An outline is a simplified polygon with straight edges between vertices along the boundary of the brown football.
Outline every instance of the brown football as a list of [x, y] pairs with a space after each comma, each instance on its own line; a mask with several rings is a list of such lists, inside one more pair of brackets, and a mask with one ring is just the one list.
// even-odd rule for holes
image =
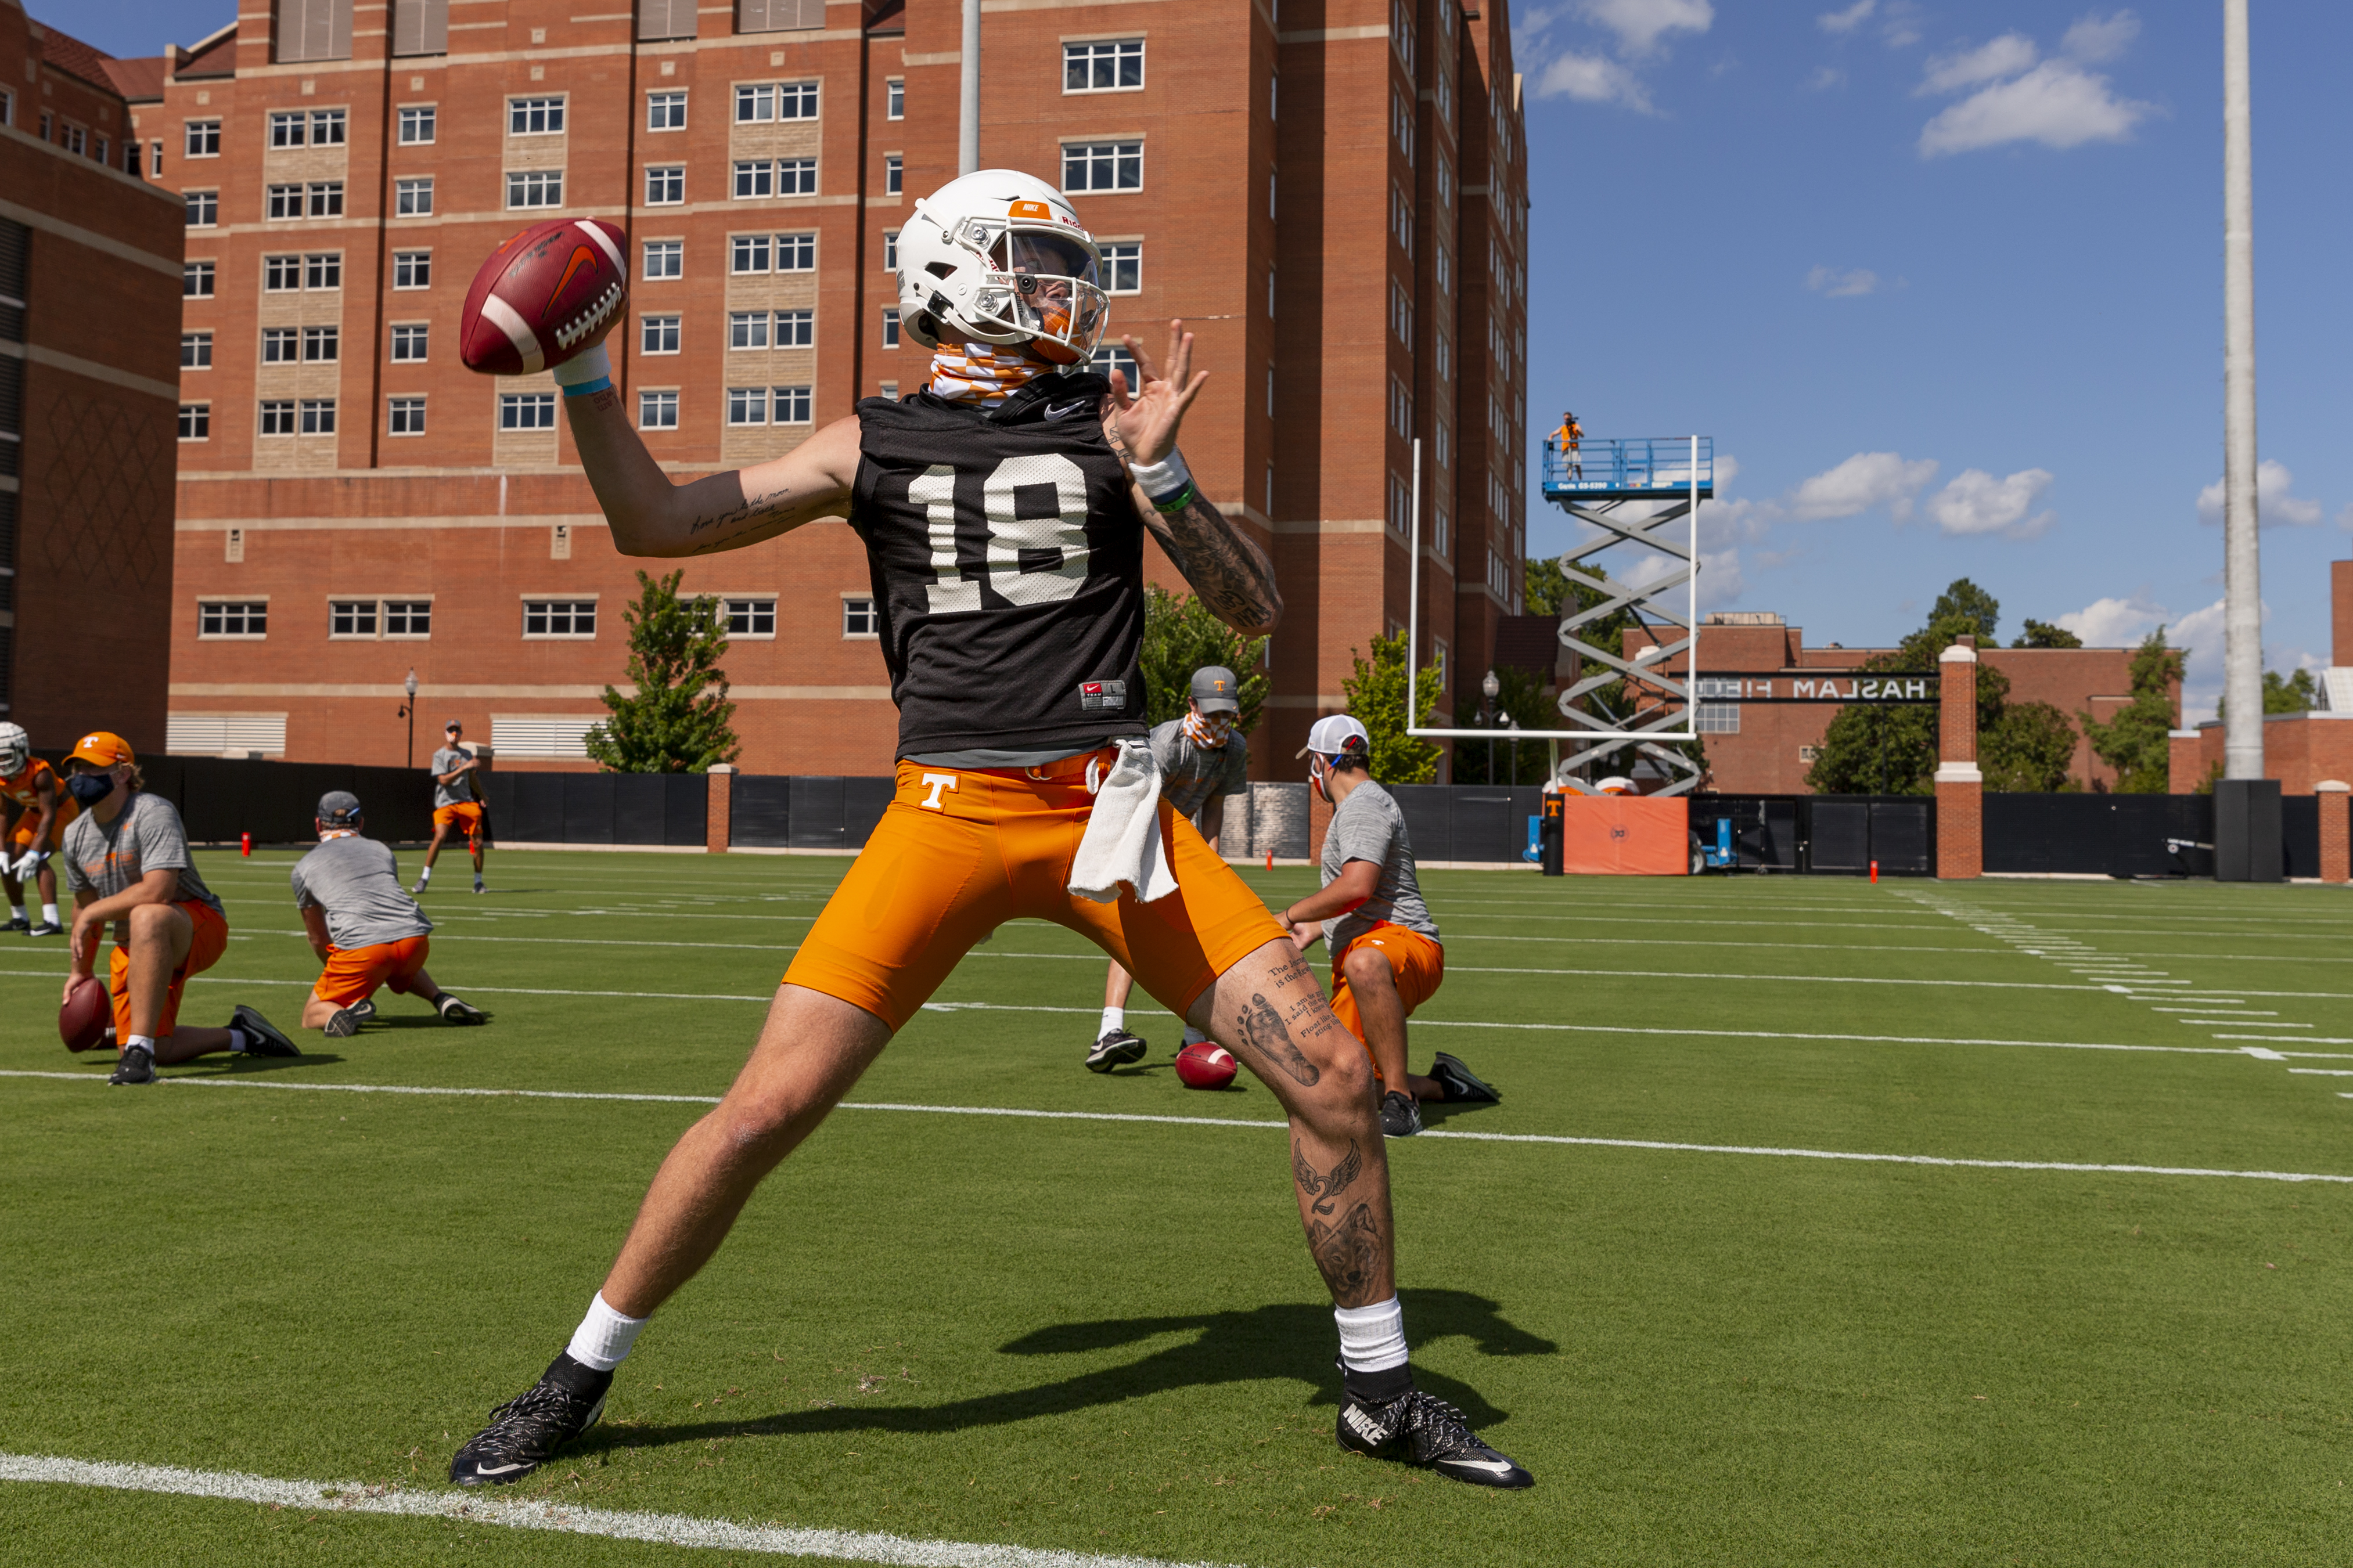
[[58, 1026], [61, 1038], [69, 1050], [80, 1053], [97, 1046], [112, 1019], [111, 1001], [107, 987], [94, 978], [84, 978], [74, 986], [59, 1009]]
[[503, 242], [479, 268], [464, 301], [459, 326], [461, 363], [478, 373], [508, 376], [535, 374], [574, 357], [596, 333], [620, 319], [628, 294], [624, 233], [616, 226], [596, 219], [557, 219], [540, 223]]

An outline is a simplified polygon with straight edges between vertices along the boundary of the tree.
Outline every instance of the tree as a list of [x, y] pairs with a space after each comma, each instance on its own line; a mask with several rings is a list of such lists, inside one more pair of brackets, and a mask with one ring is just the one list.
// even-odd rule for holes
[[1966, 577], [1955, 580], [1933, 605], [1928, 619], [1932, 628], [1954, 622], [1962, 622], [1959, 631], [1975, 634], [1980, 647], [1995, 647], [2000, 605], [1993, 596]]
[[1195, 598], [1154, 586], [1146, 588], [1146, 616], [1140, 657], [1145, 686], [1146, 724], [1157, 725], [1186, 713], [1193, 671], [1206, 666], [1221, 666], [1233, 671], [1239, 681], [1236, 731], [1247, 736], [1260, 720], [1270, 684], [1263, 667], [1267, 638], [1243, 638], [1216, 618]]
[[2266, 714], [2305, 712], [2320, 706], [2320, 689], [2307, 668], [2298, 668], [2284, 679], [2275, 671], [2265, 670], [2263, 680], [2263, 710]]
[[2177, 719], [2171, 688], [2182, 678], [2187, 654], [2166, 646], [2164, 626], [2158, 627], [2139, 646], [2128, 668], [2132, 702], [2105, 723], [2084, 712], [2078, 715], [2093, 752], [2117, 772], [2116, 793], [2163, 794], [2169, 790], [2169, 734]]
[[625, 609], [629, 653], [626, 672], [637, 690], [628, 697], [607, 685], [601, 697], [611, 716], [587, 733], [588, 753], [607, 771], [639, 773], [704, 773], [716, 763], [734, 762], [741, 749], [729, 723], [735, 707], [726, 700], [728, 682], [718, 664], [728, 646], [718, 601], [705, 596], [684, 602], [677, 593], [683, 571], [655, 579], [640, 569], [638, 602]]
[[1979, 764], [1987, 791], [2018, 793], [2061, 793], [2081, 788], [2070, 775], [2079, 737], [2064, 713], [2052, 704], [2035, 701], [2005, 705], [1992, 729], [1979, 734]]
[[2024, 631], [2010, 646], [2015, 648], [2079, 648], [2084, 646], [2080, 637], [2063, 627], [2029, 617], [2024, 623]]
[[[1566, 728], [1545, 692], [1544, 681], [1531, 671], [1501, 665], [1495, 670], [1500, 689], [1493, 709], [1498, 741], [1458, 740], [1454, 744], [1453, 782], [1482, 784], [1523, 779], [1534, 784], [1543, 782], [1549, 758], [1546, 742], [1535, 741], [1510, 742], [1508, 721], [1515, 720], [1524, 731]], [[1459, 727], [1475, 727], [1479, 720], [1458, 715]], [[1491, 744], [1494, 754], [1494, 779], [1487, 776]], [[1472, 713], [1483, 713], [1483, 704]]]
[[[1403, 633], [1372, 640], [1370, 661], [1352, 649], [1353, 674], [1342, 681], [1349, 712], [1365, 726], [1370, 740], [1369, 771], [1373, 781], [1386, 784], [1423, 784], [1434, 781], [1440, 752], [1435, 746], [1409, 736], [1406, 716], [1407, 676], [1405, 637]], [[1426, 725], [1439, 698], [1440, 673], [1435, 667], [1422, 668], [1417, 681], [1413, 726]]]

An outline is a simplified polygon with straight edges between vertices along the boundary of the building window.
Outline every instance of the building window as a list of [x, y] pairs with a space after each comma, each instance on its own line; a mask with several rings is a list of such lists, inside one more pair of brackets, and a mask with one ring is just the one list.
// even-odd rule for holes
[[774, 424], [810, 424], [812, 417], [812, 389], [807, 385], [776, 386], [773, 389]]
[[650, 315], [641, 317], [641, 334], [640, 352], [649, 354], [674, 354], [681, 352], [681, 317], [676, 314]]
[[304, 146], [341, 146], [346, 143], [347, 115], [342, 109], [272, 112], [269, 118], [269, 145], [272, 148], [297, 148]]
[[311, 144], [314, 146], [341, 146], [346, 143], [346, 110], [341, 109], [313, 110], [310, 115]]
[[343, 216], [344, 189], [343, 181], [309, 183], [306, 186], [307, 216], [311, 217], [334, 217]]
[[204, 638], [223, 637], [259, 638], [266, 636], [268, 601], [227, 601], [199, 600], [199, 636]]
[[737, 161], [733, 165], [733, 195], [737, 199], [769, 198], [774, 193], [774, 163], [769, 160]]
[[266, 186], [265, 216], [269, 221], [295, 220], [301, 216], [302, 188], [299, 184], [278, 184]]
[[773, 121], [813, 120], [818, 117], [818, 83], [811, 80], [774, 84], [741, 84], [735, 88], [735, 119], [738, 123], [767, 122]]
[[555, 395], [552, 393], [501, 394], [499, 429], [508, 431], [553, 430], [555, 424]]
[[733, 350], [765, 349], [769, 346], [769, 314], [765, 311], [731, 312], [729, 320], [729, 348]]
[[269, 145], [274, 149], [304, 146], [306, 140], [307, 114], [300, 111], [289, 112], [273, 112], [269, 117]]
[[1069, 142], [1062, 145], [1062, 188], [1069, 192], [1134, 191], [1142, 188], [1142, 141], [1092, 142]]
[[811, 232], [776, 235], [776, 270], [779, 272], [813, 271], [817, 265], [816, 256], [817, 236]]
[[299, 330], [292, 328], [263, 328], [261, 331], [261, 363], [265, 364], [292, 363], [297, 362], [299, 352]]
[[221, 122], [218, 119], [185, 121], [184, 144], [185, 156], [191, 158], [215, 157], [219, 155], [221, 142]]
[[731, 237], [731, 272], [737, 274], [754, 274], [770, 272], [772, 262], [772, 237], [765, 234], [738, 235]]
[[1139, 292], [1141, 286], [1141, 242], [1129, 241], [1106, 244], [1101, 247], [1106, 289], [1112, 294], [1131, 294]]
[[396, 437], [413, 437], [426, 435], [426, 399], [423, 395], [392, 397], [388, 401], [388, 434]]
[[192, 228], [216, 227], [218, 220], [218, 195], [216, 191], [192, 191], [184, 192], [185, 226]]
[[181, 404], [178, 407], [178, 439], [182, 441], [202, 441], [209, 438], [209, 405], [206, 403]]
[[815, 195], [818, 189], [818, 172], [817, 160], [813, 158], [779, 159], [776, 163], [776, 192], [779, 196]]
[[327, 325], [302, 328], [302, 360], [306, 363], [332, 363], [339, 360], [339, 326]]
[[813, 310], [781, 310], [775, 313], [774, 346], [780, 349], [794, 348], [807, 348], [813, 346]]
[[270, 255], [264, 258], [264, 291], [279, 292], [299, 290], [301, 286], [301, 258], [294, 255]]
[[883, 348], [895, 349], [900, 346], [901, 330], [901, 310], [896, 308], [886, 308], [881, 312], [881, 342]]
[[561, 95], [512, 99], [509, 102], [509, 134], [513, 136], [562, 134], [565, 130], [565, 100]]
[[430, 177], [396, 179], [395, 216], [404, 217], [432, 216], [434, 209], [434, 180]]
[[1740, 704], [1703, 702], [1695, 705], [1694, 731], [1704, 734], [1736, 734], [1740, 732]]
[[290, 437], [295, 434], [296, 421], [295, 405], [292, 400], [262, 400], [259, 408], [259, 434], [263, 437]]
[[507, 207], [511, 209], [529, 209], [560, 206], [563, 201], [563, 171], [509, 171], [506, 175]]
[[213, 362], [213, 332], [209, 331], [185, 331], [181, 335], [181, 368], [185, 369], [210, 369]]
[[776, 633], [776, 599], [770, 597], [729, 597], [722, 600], [722, 613], [726, 632], [732, 637], [773, 637]]
[[895, 195], [903, 194], [903, 155], [900, 153], [887, 153], [884, 157], [884, 194]]
[[1402, 284], [1392, 278], [1390, 295], [1390, 326], [1394, 334], [1401, 341], [1410, 344], [1413, 337], [1413, 307], [1410, 296]]
[[303, 288], [307, 290], [325, 290], [341, 289], [342, 253], [307, 253], [303, 258]]
[[643, 258], [642, 277], [647, 279], [675, 279], [682, 277], [682, 258], [683, 242], [680, 240], [649, 240], [643, 243], [642, 251]]
[[1444, 505], [1438, 505], [1434, 511], [1433, 545], [1435, 551], [1441, 558], [1451, 552], [1451, 530], [1449, 510]]
[[1411, 396], [1401, 379], [1393, 374], [1390, 381], [1389, 420], [1393, 432], [1401, 437], [1409, 438], [1412, 433], [1412, 406]]
[[184, 262], [184, 298], [195, 299], [209, 299], [214, 297], [216, 265], [212, 260], [193, 260]]
[[885, 381], [879, 384], [878, 395], [888, 401], [897, 401], [900, 395], [899, 384], [895, 381]]
[[776, 91], [776, 117], [779, 121], [798, 120], [813, 120], [818, 118], [818, 83], [813, 80], [778, 84]]
[[391, 329], [391, 360], [395, 363], [421, 363], [427, 358], [428, 325], [422, 323], [394, 324]]
[[638, 426], [643, 430], [661, 430], [677, 429], [679, 423], [679, 393], [674, 390], [640, 390]]
[[336, 399], [306, 398], [299, 401], [299, 434], [306, 436], [333, 435], [336, 428]]
[[744, 426], [765, 425], [767, 421], [766, 389], [758, 387], [732, 387], [727, 390], [726, 422], [730, 426]]
[[684, 90], [665, 90], [648, 93], [647, 128], [649, 132], [663, 132], [686, 129], [687, 94]]
[[886, 81], [886, 119], [892, 121], [903, 120], [904, 115], [904, 85], [902, 79], [891, 79]]
[[433, 144], [437, 140], [437, 112], [435, 105], [404, 106], [397, 110], [397, 141], [402, 145]]
[[1141, 385], [1136, 362], [1124, 345], [1108, 345], [1096, 348], [1091, 355], [1091, 369], [1107, 378], [1116, 370], [1125, 377], [1125, 385], [1132, 396]]
[[393, 258], [393, 285], [396, 289], [422, 289], [429, 287], [431, 282], [431, 251], [395, 251]]
[[335, 600], [330, 602], [330, 637], [375, 637], [377, 634], [379, 609], [377, 600]]
[[879, 617], [876, 613], [874, 599], [869, 596], [854, 596], [845, 595], [842, 600], [842, 634], [844, 637], [873, 637], [879, 636]]
[[683, 203], [683, 165], [649, 166], [645, 172], [645, 201], [648, 205], [676, 205]]
[[417, 638], [428, 637], [431, 629], [431, 600], [396, 600], [383, 602], [384, 634], [387, 638], [401, 637]]
[[899, 230], [884, 230], [882, 236], [882, 263], [884, 270], [895, 272], [899, 262], [897, 258]]
[[596, 601], [593, 599], [576, 600], [522, 600], [524, 637], [557, 637], [593, 638], [596, 633]]
[[1144, 39], [1129, 39], [1064, 43], [1064, 93], [1084, 93], [1140, 89], [1144, 84]]

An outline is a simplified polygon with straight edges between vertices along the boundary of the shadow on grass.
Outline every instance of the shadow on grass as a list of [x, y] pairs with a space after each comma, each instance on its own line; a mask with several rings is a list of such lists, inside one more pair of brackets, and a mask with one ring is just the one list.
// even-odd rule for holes
[[[671, 1444], [739, 1436], [795, 1436], [874, 1431], [929, 1435], [987, 1427], [1113, 1405], [1181, 1388], [1286, 1379], [1310, 1384], [1319, 1405], [1337, 1405], [1332, 1309], [1321, 1302], [1271, 1304], [1246, 1310], [1060, 1324], [1040, 1329], [1001, 1346], [1000, 1353], [1017, 1356], [1097, 1354], [1159, 1336], [1190, 1332], [1191, 1338], [1119, 1366], [1099, 1369], [1026, 1388], [931, 1405], [825, 1404], [748, 1420], [601, 1426], [583, 1441], [585, 1450]], [[1469, 1292], [1440, 1289], [1403, 1292], [1410, 1331], [1419, 1344], [1461, 1335], [1489, 1355], [1551, 1354], [1557, 1345], [1510, 1324], [1496, 1303]], [[1509, 1416], [1457, 1381], [1417, 1368], [1418, 1385], [1461, 1408], [1475, 1428], [1505, 1423]]]
[[248, 1053], [194, 1058], [184, 1064], [169, 1064], [157, 1069], [165, 1076], [174, 1078], [222, 1078], [256, 1076], [287, 1069], [340, 1064], [346, 1058], [335, 1054], [307, 1049], [298, 1058], [257, 1057]]
[[1496, 1109], [1496, 1101], [1445, 1101], [1423, 1100], [1418, 1105], [1425, 1130], [1436, 1130], [1457, 1116], [1472, 1115]]

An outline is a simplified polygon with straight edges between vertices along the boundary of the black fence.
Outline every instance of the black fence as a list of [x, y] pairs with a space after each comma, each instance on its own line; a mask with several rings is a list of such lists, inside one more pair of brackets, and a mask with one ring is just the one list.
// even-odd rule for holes
[[1690, 824], [1703, 848], [1716, 847], [1723, 837], [1718, 824], [1728, 821], [1735, 868], [1744, 870], [1868, 876], [1874, 860], [1882, 876], [1934, 876], [1936, 869], [1936, 804], [1932, 796], [1746, 795], [1704, 795], [1690, 796]]
[[[246, 759], [153, 754], [141, 758], [139, 767], [148, 790], [174, 803], [193, 843], [236, 844], [249, 832], [257, 843], [296, 843], [312, 840], [317, 801], [329, 791], [348, 791], [361, 800], [370, 837], [396, 843], [423, 842], [431, 837], [431, 784], [425, 770], [320, 763], [259, 762]], [[64, 752], [49, 751], [37, 753], [61, 767]]]
[[530, 843], [655, 846], [701, 849], [706, 845], [709, 785], [706, 775], [695, 773], [500, 773], [494, 770], [482, 777], [482, 796], [491, 812], [494, 838]]
[[[2211, 877], [2214, 873], [2214, 797], [2210, 795], [2165, 795], [2073, 794], [2042, 795], [1988, 794], [1984, 798], [1984, 868], [1988, 872], [2088, 874], [2119, 877]], [[2287, 877], [2316, 878], [2319, 875], [2319, 814], [2322, 796], [2306, 795], [2281, 796], [2282, 872]], [[2335, 809], [2345, 810], [2344, 796], [2330, 796]]]
[[731, 785], [730, 842], [741, 847], [849, 850], [860, 847], [880, 821], [895, 790], [895, 780], [882, 776], [787, 775], [738, 775]]

